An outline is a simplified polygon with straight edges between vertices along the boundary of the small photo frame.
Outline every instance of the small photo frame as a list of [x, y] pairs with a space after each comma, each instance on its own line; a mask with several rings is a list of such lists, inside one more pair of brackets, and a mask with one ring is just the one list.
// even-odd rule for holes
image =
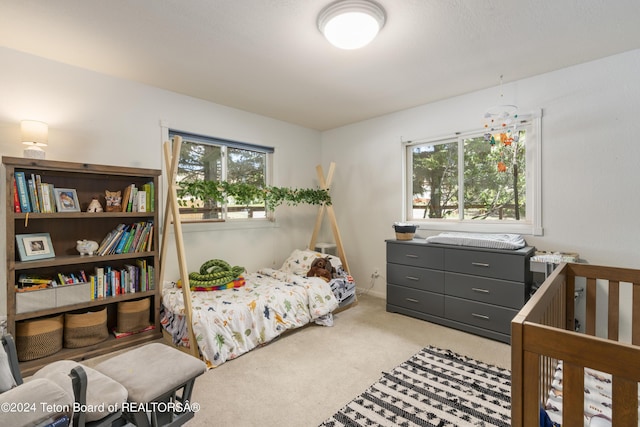
[[80, 212], [80, 206], [75, 189], [61, 188], [54, 188], [55, 199], [58, 212]]
[[54, 258], [55, 255], [51, 239], [49, 233], [38, 233], [34, 234], [20, 234], [16, 235], [16, 238], [19, 255], [21, 261], [29, 261], [50, 258]]

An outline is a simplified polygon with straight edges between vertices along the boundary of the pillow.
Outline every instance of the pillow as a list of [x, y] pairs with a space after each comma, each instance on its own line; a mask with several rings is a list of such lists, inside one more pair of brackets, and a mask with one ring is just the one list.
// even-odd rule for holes
[[306, 249], [307, 250], [300, 250], [296, 249], [292, 253], [285, 261], [280, 270], [300, 275], [306, 275], [311, 267], [311, 265], [316, 258], [323, 258], [328, 256], [333, 267], [337, 269], [342, 266], [341, 258], [331, 255], [318, 253], [318, 252]]
[[12, 388], [16, 385], [15, 379], [12, 374], [9, 362], [9, 358], [4, 348], [4, 345], [0, 344], [0, 394]]

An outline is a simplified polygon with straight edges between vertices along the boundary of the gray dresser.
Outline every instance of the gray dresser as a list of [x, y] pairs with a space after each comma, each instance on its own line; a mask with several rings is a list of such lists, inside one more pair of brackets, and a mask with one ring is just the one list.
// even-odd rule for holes
[[510, 322], [527, 300], [532, 282], [529, 260], [534, 252], [534, 247], [527, 247], [517, 250], [500, 250], [440, 244], [427, 244], [423, 238], [407, 241], [387, 240], [387, 311], [400, 313], [508, 343], [510, 343]]

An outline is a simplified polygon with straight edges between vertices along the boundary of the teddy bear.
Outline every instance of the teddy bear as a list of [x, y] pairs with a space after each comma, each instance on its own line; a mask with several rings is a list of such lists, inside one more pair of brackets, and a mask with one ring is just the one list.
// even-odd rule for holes
[[310, 269], [307, 274], [307, 277], [319, 277], [328, 282], [331, 280], [335, 271], [330, 262], [329, 257], [324, 258], [316, 258], [313, 262]]

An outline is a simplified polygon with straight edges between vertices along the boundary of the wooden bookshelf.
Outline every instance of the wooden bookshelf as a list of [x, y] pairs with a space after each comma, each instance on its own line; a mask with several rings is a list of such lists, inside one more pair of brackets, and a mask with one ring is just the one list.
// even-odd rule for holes
[[[30, 375], [46, 364], [63, 359], [82, 360], [161, 338], [160, 315], [158, 229], [158, 200], [157, 193], [160, 170], [30, 159], [9, 157], [4, 156], [2, 161], [5, 167], [6, 209], [7, 332], [15, 336], [17, 323], [54, 315], [85, 312], [97, 308], [107, 308], [107, 326], [111, 335], [106, 341], [80, 348], [69, 349], [65, 348], [51, 355], [20, 363], [23, 375]], [[107, 266], [118, 269], [139, 259], [154, 267], [153, 289], [93, 299], [89, 297], [79, 302], [75, 298], [67, 304], [59, 301], [47, 303], [29, 310], [17, 310], [16, 285], [21, 274], [55, 277], [57, 274], [82, 270], [92, 275], [96, 267]], [[50, 183], [56, 188], [68, 188], [76, 190], [81, 212], [25, 213], [15, 213], [13, 181], [16, 171], [22, 171], [28, 176], [39, 175], [43, 182]], [[153, 222], [154, 226], [151, 249], [146, 248], [143, 252], [136, 252], [96, 256], [80, 255], [76, 249], [76, 241], [86, 239], [100, 243], [106, 235], [120, 224], [131, 224], [142, 221]], [[96, 197], [105, 208], [105, 190], [124, 192], [125, 188], [131, 184], [141, 187], [151, 181], [154, 185], [153, 203], [148, 212], [86, 212], [87, 206]], [[116, 339], [111, 332], [116, 327], [118, 303], [142, 298], [151, 298], [149, 318], [155, 329]], [[15, 235], [49, 233], [56, 257], [21, 262]]]

